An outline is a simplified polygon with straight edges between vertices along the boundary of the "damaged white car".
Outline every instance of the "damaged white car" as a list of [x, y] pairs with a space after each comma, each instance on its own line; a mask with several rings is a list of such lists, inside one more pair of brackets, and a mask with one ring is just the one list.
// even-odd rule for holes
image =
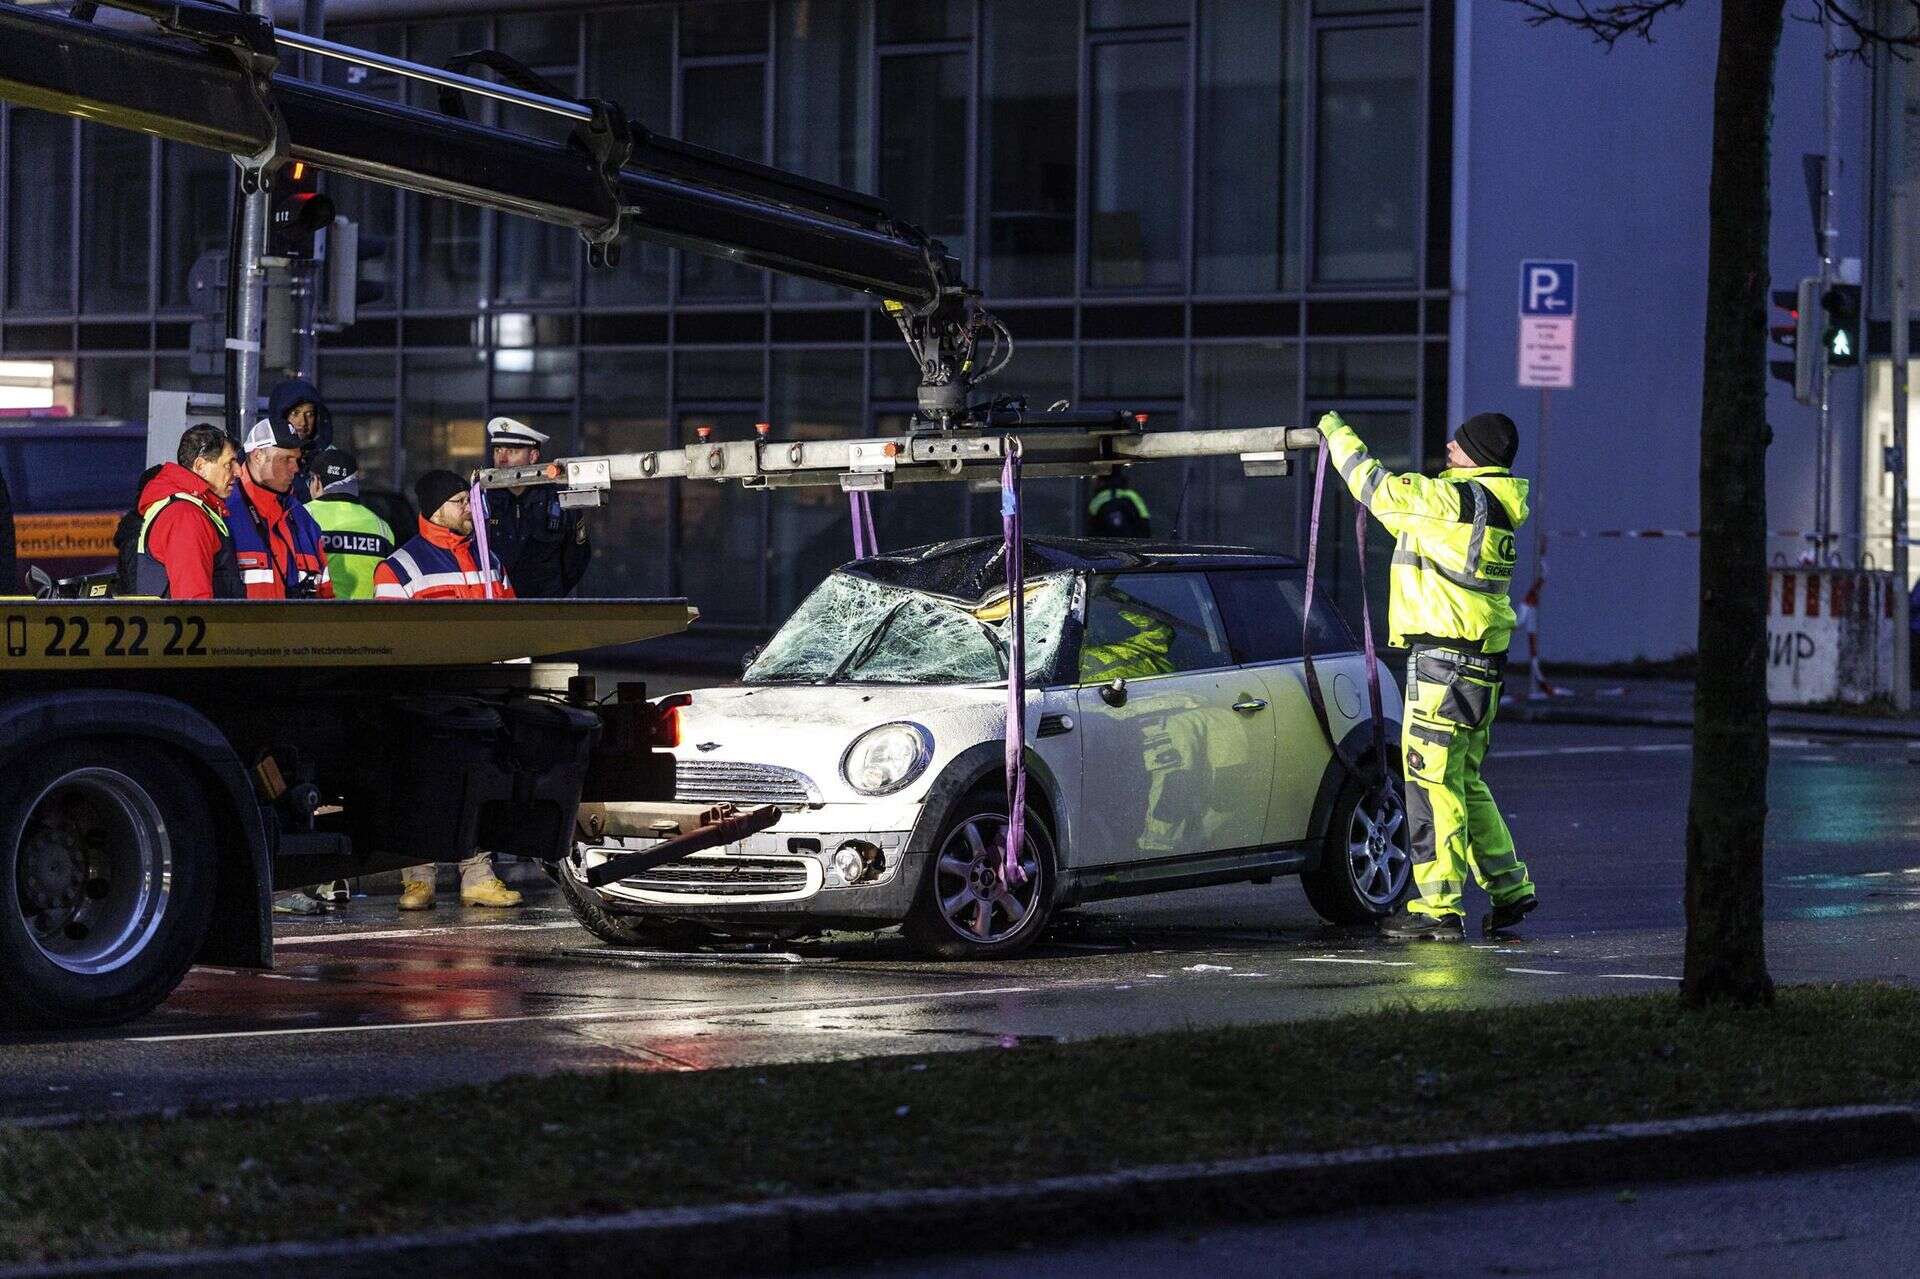
[[[782, 819], [765, 833], [594, 889], [584, 871], [645, 841], [578, 850], [561, 884], [577, 913], [600, 937], [624, 945], [688, 945], [710, 936], [776, 937], [900, 926], [918, 952], [942, 958], [1008, 955], [1032, 943], [1053, 911], [1076, 902], [1298, 874], [1314, 909], [1330, 923], [1362, 923], [1397, 909], [1410, 883], [1408, 839], [1395, 758], [1392, 785], [1371, 797], [1334, 757], [1311, 709], [1301, 655], [1304, 571], [1288, 558], [1239, 549], [1047, 538], [1027, 541], [1026, 646], [1029, 815], [1019, 884], [1000, 874], [1008, 808], [1003, 769], [1009, 618], [1001, 540], [980, 537], [859, 560], [831, 574], [748, 665], [742, 685], [695, 691], [680, 712], [676, 799], [779, 805]], [[1372, 751], [1363, 666], [1352, 633], [1329, 604], [1316, 601], [1311, 645], [1332, 728], [1355, 758]], [[1389, 680], [1383, 688], [1387, 743], [1397, 742], [1400, 701]]]

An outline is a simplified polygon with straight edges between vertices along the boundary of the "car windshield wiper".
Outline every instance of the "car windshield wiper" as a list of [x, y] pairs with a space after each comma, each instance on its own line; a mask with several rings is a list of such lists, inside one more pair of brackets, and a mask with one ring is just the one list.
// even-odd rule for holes
[[893, 622], [913, 599], [909, 598], [902, 600], [891, 608], [821, 683], [831, 684], [841, 679], [846, 673], [862, 664], [873, 655]]

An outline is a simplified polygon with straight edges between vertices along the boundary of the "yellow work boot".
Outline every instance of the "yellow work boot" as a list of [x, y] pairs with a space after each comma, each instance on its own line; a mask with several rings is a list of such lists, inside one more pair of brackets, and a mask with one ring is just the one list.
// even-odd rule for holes
[[435, 887], [432, 881], [408, 881], [403, 886], [403, 890], [398, 903], [398, 909], [402, 911], [423, 911], [433, 909], [434, 905]]
[[523, 899], [522, 894], [510, 888], [496, 876], [474, 885], [461, 887], [461, 905], [496, 908], [510, 908], [522, 905]]

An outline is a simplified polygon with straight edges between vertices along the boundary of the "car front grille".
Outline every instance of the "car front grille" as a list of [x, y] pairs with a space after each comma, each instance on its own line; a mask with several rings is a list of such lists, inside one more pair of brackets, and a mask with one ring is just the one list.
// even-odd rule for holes
[[623, 888], [659, 895], [753, 898], [776, 897], [806, 893], [814, 885], [808, 864], [803, 858], [730, 856], [723, 860], [697, 857], [661, 866], [619, 882]]
[[775, 805], [787, 810], [800, 809], [821, 802], [818, 790], [805, 774], [778, 766], [750, 763], [682, 759], [676, 762], [675, 798], [683, 802], [710, 803], [729, 801], [748, 806]]

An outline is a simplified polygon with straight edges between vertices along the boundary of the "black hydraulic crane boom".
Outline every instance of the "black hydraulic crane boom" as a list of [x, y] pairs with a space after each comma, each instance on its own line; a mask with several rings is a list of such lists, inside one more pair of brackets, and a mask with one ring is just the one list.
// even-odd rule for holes
[[593, 119], [563, 143], [273, 73], [279, 50], [265, 20], [194, 0], [106, 0], [156, 21], [155, 36], [111, 28], [0, 0], [0, 99], [224, 152], [258, 168], [298, 159], [324, 170], [573, 228], [602, 247], [624, 232], [693, 252], [875, 295], [887, 301], [922, 369], [922, 409], [947, 424], [966, 414], [968, 388], [985, 372], [972, 361], [975, 338], [997, 330], [941, 245], [890, 217], [884, 204], [869, 196], [656, 135], [626, 122], [612, 103], [577, 104]]

